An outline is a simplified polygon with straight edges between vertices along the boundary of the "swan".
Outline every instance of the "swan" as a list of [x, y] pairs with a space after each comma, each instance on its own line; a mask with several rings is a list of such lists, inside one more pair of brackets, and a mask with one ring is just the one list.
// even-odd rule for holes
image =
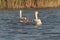
[[35, 11], [35, 16], [34, 23], [36, 26], [40, 26], [42, 24], [41, 19], [38, 18], [38, 11]]
[[31, 22], [27, 19], [27, 18], [22, 16], [22, 10], [20, 10], [20, 23], [22, 23], [27, 24]]

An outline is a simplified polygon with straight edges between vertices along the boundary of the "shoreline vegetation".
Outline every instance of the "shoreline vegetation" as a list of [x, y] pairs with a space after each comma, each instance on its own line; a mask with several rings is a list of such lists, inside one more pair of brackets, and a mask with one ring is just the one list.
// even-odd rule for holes
[[60, 7], [60, 0], [0, 0], [0, 10], [3, 9], [19, 9], [17, 10], [22, 9], [33, 9], [46, 8], [53, 8]]

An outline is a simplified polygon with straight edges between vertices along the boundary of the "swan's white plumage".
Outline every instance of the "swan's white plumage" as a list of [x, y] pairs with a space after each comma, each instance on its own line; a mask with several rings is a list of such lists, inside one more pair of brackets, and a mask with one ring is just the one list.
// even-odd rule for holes
[[20, 18], [22, 18], [22, 10], [20, 10]]
[[38, 26], [40, 26], [42, 24], [41, 19], [38, 18], [38, 11], [36, 11], [35, 14], [34, 24]]

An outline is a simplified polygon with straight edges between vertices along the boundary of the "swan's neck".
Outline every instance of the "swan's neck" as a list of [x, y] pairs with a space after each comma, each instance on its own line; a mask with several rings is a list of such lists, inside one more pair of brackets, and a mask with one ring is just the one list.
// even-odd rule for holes
[[22, 18], [22, 10], [20, 10], [20, 18]]
[[39, 14], [35, 13], [35, 19], [38, 19], [38, 15]]
[[38, 19], [38, 15], [35, 15], [36, 19]]

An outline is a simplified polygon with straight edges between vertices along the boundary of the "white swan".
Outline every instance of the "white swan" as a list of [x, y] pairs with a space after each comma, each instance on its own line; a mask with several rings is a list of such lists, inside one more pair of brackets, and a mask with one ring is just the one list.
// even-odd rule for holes
[[22, 16], [22, 10], [20, 10], [20, 23], [28, 24], [30, 22], [27, 18]]
[[38, 11], [35, 11], [35, 16], [34, 23], [36, 26], [40, 26], [42, 24], [41, 19], [38, 18]]

